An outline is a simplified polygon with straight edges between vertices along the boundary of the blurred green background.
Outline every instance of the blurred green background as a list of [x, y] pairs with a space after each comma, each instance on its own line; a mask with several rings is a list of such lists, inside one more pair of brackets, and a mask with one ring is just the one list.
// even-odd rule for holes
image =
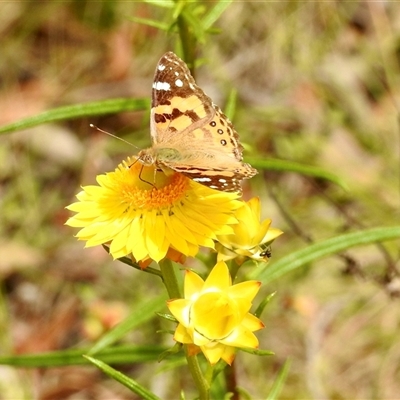
[[[391, 226], [399, 223], [399, 116], [400, 8], [396, 2], [341, 1], [319, 2], [308, 1], [266, 2], [232, 2], [199, 44], [196, 55], [201, 64], [196, 75], [197, 82], [222, 110], [232, 90], [238, 91], [233, 121], [250, 159], [283, 159], [317, 167], [336, 175], [349, 189], [291, 172], [264, 171], [245, 185], [244, 197], [260, 196], [263, 204], [263, 216], [286, 233], [273, 244], [271, 264], [292, 251], [348, 231], [377, 226]], [[70, 214], [63, 208], [72, 202], [81, 185], [94, 184], [96, 175], [114, 169], [124, 156], [135, 154], [138, 150], [88, 127], [90, 123], [121, 137], [141, 149], [149, 145], [149, 110], [97, 117], [77, 118], [0, 136], [0, 329], [1, 355], [35, 353], [90, 345], [146, 297], [150, 299], [165, 290], [159, 281], [118, 262], [113, 262], [102, 248], [83, 249], [84, 244], [73, 238], [76, 231], [63, 225]], [[273, 350], [277, 355], [263, 358], [243, 353], [238, 354], [238, 383], [257, 399], [265, 397], [280, 367], [288, 357], [292, 366], [280, 398], [297, 399], [395, 399], [400, 397], [400, 328], [398, 244], [392, 243], [360, 247], [310, 265], [264, 286], [261, 295], [278, 292], [262, 316], [266, 328], [258, 333], [261, 348]], [[11, 2], [0, 3], [0, 127], [56, 107], [123, 97], [150, 98], [154, 66], [165, 51], [179, 51], [177, 30], [173, 27], [168, 32], [139, 23], [131, 17], [154, 20], [168, 26], [174, 21], [171, 9], [144, 2], [115, 1]], [[25, 369], [0, 366], [0, 399], [132, 399], [132, 393], [90, 366]], [[125, 365], [118, 368], [165, 399], [176, 398], [181, 387], [191, 391], [190, 380], [179, 370], [162, 370], [162, 364]], [[138, 344], [172, 344], [171, 336], [154, 333], [164, 325], [156, 318], [130, 334], [123, 341]], [[196, 2], [198, 17], [215, 6], [216, 2]]]

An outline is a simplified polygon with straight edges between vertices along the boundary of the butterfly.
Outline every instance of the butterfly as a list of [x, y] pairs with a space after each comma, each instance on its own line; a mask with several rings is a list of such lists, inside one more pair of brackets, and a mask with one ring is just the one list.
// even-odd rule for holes
[[165, 171], [169, 169], [178, 172], [195, 181], [216, 190], [241, 193], [241, 180], [253, 177], [258, 172], [248, 164], [243, 162], [242, 152], [243, 148], [239, 141], [239, 137], [231, 122], [195, 82], [185, 62], [172, 52], [167, 52], [161, 58], [156, 67], [152, 91], [152, 101], [150, 130], [152, 142], [152, 147], [139, 151], [138, 160], [144, 165], [155, 165], [157, 169]]

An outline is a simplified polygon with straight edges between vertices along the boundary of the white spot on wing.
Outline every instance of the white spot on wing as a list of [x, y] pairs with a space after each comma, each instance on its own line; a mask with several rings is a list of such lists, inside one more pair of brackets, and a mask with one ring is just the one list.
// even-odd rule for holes
[[189, 87], [193, 90], [194, 90], [194, 86], [190, 81], [189, 83]]
[[201, 178], [194, 178], [193, 180], [197, 181], [198, 182], [210, 182], [211, 180], [211, 179], [207, 177], [203, 177]]
[[182, 87], [183, 85], [183, 84], [182, 80], [178, 79], [175, 81], [175, 85], [179, 87]]
[[158, 81], [153, 83], [153, 88], [157, 90], [162, 90], [169, 91], [170, 89], [170, 84], [167, 82], [162, 82]]
[[165, 65], [161, 64], [158, 65], [158, 70], [161, 71], [163, 71], [165, 69]]
[[175, 71], [175, 76], [179, 76], [179, 72], [177, 71]]

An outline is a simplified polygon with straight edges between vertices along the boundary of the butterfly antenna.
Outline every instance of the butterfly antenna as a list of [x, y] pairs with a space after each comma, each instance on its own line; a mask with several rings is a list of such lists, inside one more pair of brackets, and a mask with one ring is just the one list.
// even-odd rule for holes
[[141, 149], [126, 140], [102, 129], [98, 127], [93, 124], [89, 124], [90, 127], [97, 130], [98, 131], [108, 135], [121, 141], [135, 148], [140, 150]]

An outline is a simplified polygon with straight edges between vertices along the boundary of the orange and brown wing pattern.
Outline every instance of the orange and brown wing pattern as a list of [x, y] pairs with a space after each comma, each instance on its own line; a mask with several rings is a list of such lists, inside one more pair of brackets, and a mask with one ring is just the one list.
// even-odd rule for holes
[[194, 81], [186, 64], [172, 52], [167, 52], [158, 62], [155, 73], [152, 93], [151, 132], [153, 147], [143, 153], [151, 153], [155, 163], [162, 169], [166, 167], [181, 173], [193, 180], [215, 189], [225, 191], [241, 191], [240, 181], [256, 175], [257, 171], [248, 164], [242, 162], [242, 147], [239, 141], [239, 137], [231, 122]]
[[197, 86], [186, 65], [183, 61], [172, 52], [168, 52], [159, 60], [155, 73], [152, 92], [152, 135], [153, 143], [166, 142], [170, 141], [172, 135], [177, 132], [182, 135], [203, 125], [213, 117], [214, 113], [211, 99]]

